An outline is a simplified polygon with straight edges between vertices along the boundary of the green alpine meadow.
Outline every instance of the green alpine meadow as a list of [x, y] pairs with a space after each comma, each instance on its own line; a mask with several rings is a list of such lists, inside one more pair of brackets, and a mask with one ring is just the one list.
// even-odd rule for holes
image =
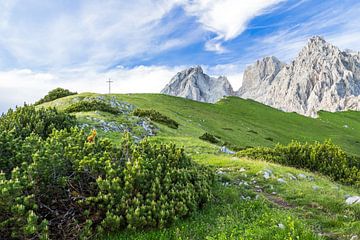
[[104, 1], [82, 0], [51, 1], [47, 0], [0, 0], [0, 240], [360, 240], [360, 0], [108, 0]]
[[333, 113], [321, 112], [318, 118], [311, 118], [292, 113], [286, 113], [250, 100], [245, 100], [235, 97], [227, 97], [214, 104], [198, 102], [182, 98], [158, 94], [100, 94], [88, 93], [74, 94], [54, 99], [51, 91], [49, 100], [35, 105], [23, 105], [2, 115], [0, 119], [1, 138], [0, 145], [1, 174], [0, 189], [0, 234], [6, 239], [247, 239], [348, 239], [360, 232], [360, 204], [349, 203], [349, 198], [360, 195], [359, 121], [360, 113], [353, 111]]

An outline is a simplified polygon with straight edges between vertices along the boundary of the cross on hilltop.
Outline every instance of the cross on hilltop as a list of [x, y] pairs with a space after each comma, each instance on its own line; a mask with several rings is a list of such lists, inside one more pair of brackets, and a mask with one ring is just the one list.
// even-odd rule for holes
[[111, 92], [111, 83], [113, 83], [113, 82], [110, 77], [108, 81], [106, 81], [109, 85], [109, 95]]

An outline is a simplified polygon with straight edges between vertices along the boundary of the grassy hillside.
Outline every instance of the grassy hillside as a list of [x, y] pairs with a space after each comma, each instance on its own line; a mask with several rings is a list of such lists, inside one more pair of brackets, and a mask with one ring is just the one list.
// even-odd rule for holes
[[[199, 139], [206, 132], [212, 134], [236, 147], [259, 146], [272, 146], [278, 143], [286, 144], [293, 140], [313, 142], [330, 139], [351, 154], [360, 156], [360, 112], [343, 112], [335, 113], [321, 112], [316, 120], [293, 113], [286, 113], [253, 101], [232, 97], [225, 98], [215, 104], [203, 103], [181, 98], [157, 94], [120, 94], [104, 95], [88, 93], [82, 93], [46, 103], [40, 106], [54, 106], [63, 111], [73, 103], [86, 99], [101, 99], [110, 102], [118, 101], [131, 104], [130, 108], [153, 109], [181, 124], [178, 129], [169, 128], [165, 125], [153, 122], [157, 129], [156, 136], [151, 136], [150, 141], [161, 142], [174, 142], [183, 146], [196, 162], [212, 167], [217, 174], [218, 181], [214, 189], [214, 198], [204, 209], [195, 213], [185, 220], [181, 219], [168, 228], [157, 230], [125, 231], [107, 237], [107, 240], [130, 239], [278, 239], [348, 239], [360, 234], [360, 205], [345, 205], [346, 196], [360, 195], [359, 189], [332, 182], [329, 178], [313, 173], [279, 165], [221, 154], [218, 146]], [[131, 115], [131, 111], [117, 115], [99, 111], [74, 113], [81, 123], [97, 127], [104, 123], [117, 124], [124, 124], [134, 132], [142, 132], [136, 127], [137, 118]], [[99, 128], [100, 135], [105, 135], [115, 142], [120, 140], [121, 131], [103, 131]], [[263, 177], [265, 172], [269, 172], [270, 178]]]
[[[188, 219], [179, 221], [169, 228], [159, 230], [138, 232], [126, 231], [109, 237], [105, 240], [140, 239], [212, 239], [261, 239], [265, 240], [272, 239], [349, 239], [353, 236], [360, 233], [360, 205], [349, 206], [345, 204], [345, 196], [360, 194], [359, 190], [331, 182], [328, 178], [304, 171], [265, 162], [231, 157], [223, 155], [198, 155], [194, 157], [197, 162], [210, 166], [216, 171], [219, 181], [214, 190], [215, 198], [205, 209], [196, 213]], [[265, 171], [271, 172], [269, 180], [262, 177]], [[282, 179], [286, 182], [281, 182], [277, 179]]]
[[[239, 147], [254, 146], [272, 146], [279, 142], [285, 144], [294, 139], [301, 141], [322, 141], [329, 138], [342, 147], [351, 154], [360, 155], [360, 112], [342, 112], [336, 113], [320, 112], [319, 118], [315, 119], [302, 116], [295, 113], [286, 113], [250, 100], [246, 100], [235, 97], [229, 97], [222, 100], [215, 104], [203, 103], [181, 98], [157, 94], [115, 94], [111, 95], [101, 95], [107, 98], [115, 98], [121, 101], [127, 102], [144, 109], [155, 109], [180, 123], [179, 129], [171, 129], [158, 123], [160, 130], [156, 138], [163, 140], [169, 140], [191, 146], [195, 142], [199, 142], [198, 137], [207, 132], [216, 136], [220, 136], [222, 141], [231, 143]], [[55, 106], [61, 109], [66, 108], [75, 99], [100, 96], [99, 94], [84, 93], [77, 95], [71, 96], [59, 99], [49, 103], [44, 104], [44, 106]], [[103, 114], [97, 113], [101, 119], [114, 118], [108, 114]], [[83, 118], [94, 113], [82, 113], [78, 115]], [[117, 118], [121, 119], [121, 115]]]

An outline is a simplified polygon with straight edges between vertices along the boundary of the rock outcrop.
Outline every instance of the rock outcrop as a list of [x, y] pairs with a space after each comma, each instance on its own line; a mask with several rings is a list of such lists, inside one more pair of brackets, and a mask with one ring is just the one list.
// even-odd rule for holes
[[274, 57], [264, 59], [247, 68], [244, 74], [243, 85], [237, 93], [238, 97], [249, 98], [279, 109], [290, 112], [295, 112], [309, 116], [316, 116], [318, 111], [323, 110], [334, 112], [351, 109], [354, 110], [360, 110], [360, 54], [357, 52], [343, 51], [327, 42], [320, 37], [313, 37], [294, 60], [288, 65], [281, 63]]
[[176, 96], [182, 97], [198, 101], [205, 102], [213, 103], [217, 101], [224, 96], [234, 95], [233, 89], [226, 77], [222, 76], [217, 78], [211, 77], [204, 73], [201, 67], [197, 65], [197, 67], [187, 69], [177, 73], [165, 87], [160, 93]]
[[342, 51], [335, 46], [325, 41], [323, 38], [317, 36], [310, 39], [307, 44], [290, 64], [283, 63], [275, 57], [267, 57], [246, 68], [244, 73], [242, 87], [236, 92], [234, 92], [228, 80], [224, 77], [213, 78], [203, 73], [201, 67], [190, 68], [176, 74], [161, 92], [166, 94], [188, 98], [194, 100], [213, 103], [225, 96], [233, 95], [254, 100], [284, 111], [291, 112], [296, 112], [300, 114], [315, 117], [318, 111], [323, 110], [333, 112], [347, 110], [360, 110], [360, 53], [348, 50]]

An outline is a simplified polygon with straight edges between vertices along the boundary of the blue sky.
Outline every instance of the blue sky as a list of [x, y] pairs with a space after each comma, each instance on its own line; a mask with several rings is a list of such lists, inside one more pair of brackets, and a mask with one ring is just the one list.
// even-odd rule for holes
[[0, 5], [0, 112], [17, 104], [34, 101], [53, 88], [59, 86], [78, 91], [106, 92], [106, 79], [110, 77], [115, 81], [113, 88], [115, 92], [158, 92], [178, 70], [194, 65], [202, 65], [210, 75], [226, 75], [236, 89], [241, 85], [242, 74], [246, 66], [263, 57], [273, 55], [288, 63], [313, 35], [321, 35], [328, 41], [344, 49], [360, 50], [360, 2], [356, 0], [173, 0], [110, 0], [106, 1], [84, 0], [1, 0]]

